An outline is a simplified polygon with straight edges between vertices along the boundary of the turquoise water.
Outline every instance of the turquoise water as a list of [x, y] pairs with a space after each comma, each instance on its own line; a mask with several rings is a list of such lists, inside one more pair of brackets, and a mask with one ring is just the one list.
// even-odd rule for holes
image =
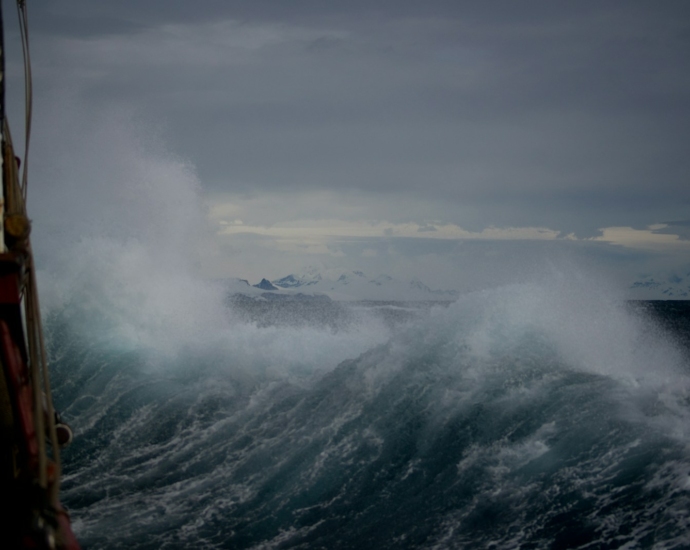
[[688, 548], [690, 513], [690, 391], [686, 345], [688, 304], [625, 304], [597, 296], [581, 297], [543, 287], [523, 285], [468, 295], [451, 305], [415, 307], [409, 304], [315, 304], [314, 323], [305, 307], [293, 316], [267, 311], [265, 305], [228, 306], [223, 329], [194, 332], [187, 341], [170, 342], [119, 326], [120, 318], [73, 306], [53, 310], [47, 317], [57, 403], [77, 433], [76, 442], [64, 454], [66, 476], [63, 497], [72, 514], [75, 531], [87, 548]]

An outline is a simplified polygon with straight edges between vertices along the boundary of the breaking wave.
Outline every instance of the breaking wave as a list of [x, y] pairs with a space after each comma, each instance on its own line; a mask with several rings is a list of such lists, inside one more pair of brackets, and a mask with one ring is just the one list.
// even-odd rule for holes
[[65, 310], [49, 318], [57, 401], [79, 435], [66, 457], [65, 501], [72, 511], [76, 531], [87, 548], [302, 548], [619, 547], [686, 547], [690, 505], [689, 392], [686, 355], [648, 316], [597, 296], [573, 302], [558, 288], [523, 285], [466, 296], [454, 304], [425, 311], [414, 321], [389, 330], [373, 316], [345, 329], [271, 327], [229, 322], [224, 339], [180, 349], [174, 356], [149, 348], [115, 349], [72, 329]]
[[[239, 314], [217, 284], [199, 281], [189, 250], [206, 250], [197, 179], [185, 163], [130, 137], [128, 117], [116, 111], [75, 118], [64, 104], [53, 111], [82, 125], [71, 135], [59, 134], [71, 126], [58, 119], [39, 132], [36, 157], [59, 159], [37, 167], [35, 181], [65, 180], [68, 186], [38, 188], [33, 212], [56, 404], [76, 431], [76, 441], [64, 453], [64, 501], [72, 513], [74, 528], [85, 548], [552, 548], [687, 547], [690, 516], [689, 379], [687, 350], [648, 313], [634, 309], [587, 279], [554, 271], [535, 282], [470, 294], [449, 305], [414, 309], [403, 321], [382, 317], [383, 308], [319, 303], [313, 319], [334, 318], [333, 323], [278, 323]], [[74, 150], [81, 151], [81, 162], [61, 164]]]

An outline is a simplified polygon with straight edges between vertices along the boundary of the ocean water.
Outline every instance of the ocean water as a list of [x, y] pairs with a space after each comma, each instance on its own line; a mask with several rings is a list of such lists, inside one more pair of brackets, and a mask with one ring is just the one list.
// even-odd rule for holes
[[63, 501], [71, 512], [74, 530], [86, 549], [239, 549], [652, 548], [690, 548], [690, 374], [688, 304], [627, 303], [607, 283], [576, 260], [563, 266], [548, 254], [515, 284], [464, 295], [453, 304], [359, 303], [254, 303], [228, 297], [220, 284], [201, 280], [203, 261], [237, 274], [243, 257], [219, 247], [215, 228], [209, 228], [200, 184], [191, 166], [168, 152], [133, 115], [115, 107], [85, 114], [79, 98], [56, 99], [38, 119], [29, 203], [56, 405], [75, 430], [75, 441], [64, 453]]
[[223, 321], [213, 312], [215, 327], [185, 323], [178, 328], [175, 310], [167, 319], [173, 339], [166, 339], [166, 321], [144, 316], [145, 325], [123, 326], [123, 318], [77, 301], [49, 310], [46, 317], [56, 403], [76, 431], [76, 442], [64, 452], [63, 498], [84, 548], [255, 548], [690, 548], [690, 380], [688, 303], [627, 303], [559, 281], [552, 284], [517, 285], [466, 295], [453, 304], [365, 303], [272, 303], [227, 299], [222, 305]]

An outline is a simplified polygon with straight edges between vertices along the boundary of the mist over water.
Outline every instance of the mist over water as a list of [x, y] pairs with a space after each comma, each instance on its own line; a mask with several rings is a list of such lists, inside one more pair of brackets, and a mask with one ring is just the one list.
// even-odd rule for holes
[[[589, 274], [549, 266], [535, 281], [468, 294], [449, 305], [430, 306], [317, 303], [293, 324], [249, 304], [243, 312], [232, 305], [221, 286], [197, 276], [198, 254], [206, 253], [208, 240], [194, 170], [132, 130], [132, 118], [118, 110], [81, 121], [73, 136], [43, 132], [35, 156], [49, 160], [35, 171], [65, 185], [38, 188], [31, 204], [57, 406], [75, 429], [77, 440], [65, 453], [64, 499], [85, 548], [552, 548], [687, 547], [690, 516], [689, 377], [687, 348], [643, 310], [632, 308]], [[49, 128], [64, 128], [59, 118], [71, 114], [67, 102]], [[79, 162], [67, 162], [64, 155], [79, 150]]]

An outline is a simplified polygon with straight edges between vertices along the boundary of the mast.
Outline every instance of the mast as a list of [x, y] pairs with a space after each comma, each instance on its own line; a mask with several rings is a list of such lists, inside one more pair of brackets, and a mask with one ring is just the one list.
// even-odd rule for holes
[[15, 155], [6, 114], [6, 62], [2, 12], [0, 4], [0, 120], [2, 192], [0, 199], [0, 320], [0, 426], [0, 500], [4, 500], [0, 515], [0, 546], [15, 548], [38, 548], [78, 550], [79, 546], [71, 530], [69, 516], [59, 502], [61, 468], [60, 461], [60, 444], [71, 442], [71, 431], [60, 420], [53, 406], [36, 280], [35, 266], [30, 241], [31, 226], [26, 209], [27, 177], [27, 158], [30, 138], [32, 91], [26, 8], [25, 0], [17, 0], [25, 79], [25, 136], [23, 169], [20, 180], [20, 161]]
[[[4, 23], [2, 7], [2, 2], [0, 1], [0, 122], [5, 120], [5, 64], [4, 31]], [[4, 154], [0, 154], [0, 171], [3, 175], [2, 194], [0, 197], [0, 253], [6, 252], [4, 233], [4, 199], [5, 195], [4, 190], [5, 186], [4, 183]], [[5, 141], [4, 122], [0, 126], [0, 139], [3, 145]], [[4, 152], [4, 144], [2, 148]]]

